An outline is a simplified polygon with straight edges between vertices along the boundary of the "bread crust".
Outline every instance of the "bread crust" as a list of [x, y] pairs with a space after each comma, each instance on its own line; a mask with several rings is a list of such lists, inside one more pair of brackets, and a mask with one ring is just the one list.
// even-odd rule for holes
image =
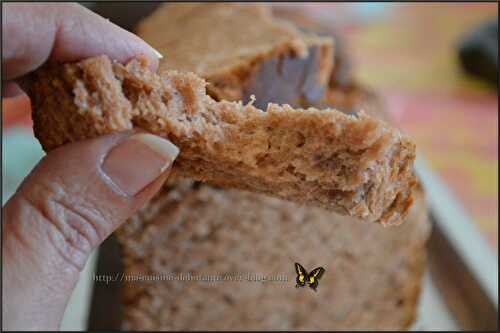
[[205, 93], [205, 81], [193, 74], [168, 71], [159, 76], [149, 70], [145, 61], [133, 60], [125, 66], [111, 61], [105, 55], [70, 64], [48, 66], [34, 73], [30, 90], [33, 107], [34, 130], [44, 149], [48, 151], [66, 143], [137, 127], [167, 138], [179, 147], [181, 152], [172, 170], [173, 176], [205, 181], [214, 185], [264, 193], [303, 204], [315, 205], [343, 214], [386, 225], [396, 225], [402, 222], [412, 202], [412, 189], [415, 185], [414, 162], [415, 146], [408, 138], [378, 119], [371, 118], [362, 112], [353, 117], [332, 109], [294, 109], [287, 105], [270, 104], [265, 111], [237, 102], [215, 101]]

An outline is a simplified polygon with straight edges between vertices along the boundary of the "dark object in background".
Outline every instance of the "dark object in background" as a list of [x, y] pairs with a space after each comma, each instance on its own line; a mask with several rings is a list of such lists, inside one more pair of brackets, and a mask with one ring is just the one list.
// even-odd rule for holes
[[466, 72], [495, 85], [498, 86], [498, 21], [495, 19], [484, 24], [474, 31], [464, 37], [459, 46], [459, 55], [461, 63]]
[[329, 86], [336, 89], [347, 90], [351, 88], [355, 81], [352, 69], [350, 57], [348, 53], [348, 48], [345, 41], [335, 28], [328, 24], [323, 23], [317, 20], [312, 16], [303, 11], [299, 10], [294, 6], [284, 5], [286, 6], [275, 5], [273, 8], [273, 13], [278, 17], [294, 22], [301, 30], [308, 32], [313, 32], [321, 36], [331, 36], [334, 40], [334, 62], [333, 71], [329, 82]]
[[124, 269], [120, 254], [120, 246], [117, 241], [116, 236], [113, 234], [100, 245], [97, 265], [95, 274], [103, 279], [104, 276], [111, 277], [116, 280], [106, 282], [102, 282], [93, 281], [92, 301], [89, 311], [88, 330], [93, 331], [101, 331], [112, 330], [120, 327], [123, 320], [124, 312], [123, 305], [120, 301], [120, 290], [123, 282], [118, 277], [124, 275]]

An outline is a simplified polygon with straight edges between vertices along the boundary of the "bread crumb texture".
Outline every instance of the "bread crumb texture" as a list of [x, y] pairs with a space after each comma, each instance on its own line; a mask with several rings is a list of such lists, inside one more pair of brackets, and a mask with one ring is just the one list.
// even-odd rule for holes
[[263, 193], [302, 204], [313, 205], [364, 220], [390, 225], [402, 223], [412, 203], [412, 189], [416, 183], [413, 165], [415, 157], [415, 146], [409, 139], [382, 121], [371, 117], [362, 112], [355, 115], [348, 115], [332, 109], [294, 109], [287, 105], [269, 104], [266, 110], [260, 110], [250, 103], [245, 105], [240, 102], [216, 101], [206, 94], [205, 81], [194, 74], [167, 70], [160, 75], [150, 71], [144, 59], [134, 59], [126, 65], [113, 62], [106, 56], [100, 56], [70, 64], [50, 64], [33, 74], [29, 91], [33, 106], [34, 131], [46, 152], [66, 143], [117, 131], [140, 128], [168, 139], [180, 148], [181, 152], [172, 170], [172, 178], [190, 178], [218, 186]]
[[[287, 201], [245, 191], [218, 189], [201, 183], [180, 181], [168, 185], [143, 209], [119, 229], [117, 235], [123, 251], [124, 272], [127, 276], [162, 277], [166, 279], [126, 283], [122, 289], [124, 312], [122, 330], [259, 330], [264, 329], [287, 330], [337, 330], [376, 329], [399, 330], [408, 328], [415, 319], [421, 280], [425, 265], [425, 242], [430, 231], [421, 190], [415, 192], [415, 202], [404, 224], [396, 228], [384, 228], [380, 225], [356, 223], [353, 218], [339, 215], [314, 207], [306, 207]], [[308, 288], [296, 289], [294, 262], [299, 262], [309, 271], [321, 265], [326, 269], [316, 293]], [[216, 276], [242, 276], [241, 280], [206, 280]], [[256, 280], [259, 276], [278, 281]], [[188, 273], [192, 275], [192, 280], [187, 280]], [[185, 280], [180, 280], [181, 273]]]

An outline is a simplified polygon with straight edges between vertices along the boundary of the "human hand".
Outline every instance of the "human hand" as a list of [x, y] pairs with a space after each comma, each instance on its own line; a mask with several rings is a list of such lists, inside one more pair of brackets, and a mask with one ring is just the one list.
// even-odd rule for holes
[[[58, 329], [68, 300], [91, 251], [157, 192], [168, 176], [170, 168], [178, 153], [178, 148], [165, 139], [150, 134], [129, 131], [109, 135], [64, 146], [51, 152], [42, 159], [3, 208], [2, 225], [2, 255], [3, 329], [28, 329], [45, 330]], [[7, 82], [18, 79], [37, 68], [50, 59], [73, 61], [104, 53], [121, 63], [141, 54], [148, 56], [153, 70], [158, 66], [158, 53], [138, 37], [118, 27], [81, 6], [73, 4], [6, 4], [2, 5], [2, 81]]]

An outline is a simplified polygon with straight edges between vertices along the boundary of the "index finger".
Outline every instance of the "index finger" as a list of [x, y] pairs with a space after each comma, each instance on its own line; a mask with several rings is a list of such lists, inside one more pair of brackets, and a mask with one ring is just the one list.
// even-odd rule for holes
[[158, 60], [161, 56], [158, 52], [137, 36], [121, 28], [80, 5], [59, 3], [55, 4], [17, 3], [2, 4], [2, 13], [3, 17], [2, 28], [2, 79], [9, 80], [20, 77], [36, 69], [50, 58], [63, 62], [80, 60], [88, 57], [105, 54], [117, 61], [124, 63], [140, 54], [145, 55], [150, 61], [150, 66], [154, 71], [158, 64]]

